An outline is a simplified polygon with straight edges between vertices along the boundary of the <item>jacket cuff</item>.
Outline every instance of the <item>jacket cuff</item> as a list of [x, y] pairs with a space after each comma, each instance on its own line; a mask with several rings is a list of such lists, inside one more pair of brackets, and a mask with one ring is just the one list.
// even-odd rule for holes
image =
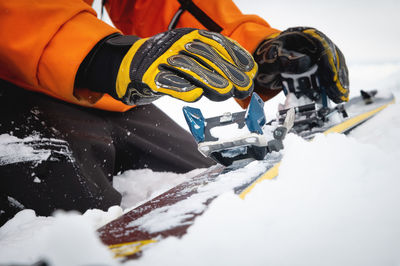
[[74, 90], [75, 77], [81, 63], [94, 46], [102, 39], [111, 34], [118, 32], [118, 30], [101, 21], [93, 14], [86, 11], [82, 11], [62, 25], [48, 44], [39, 62], [37, 77], [38, 77], [40, 87], [44, 88], [44, 92], [54, 97], [76, 104], [90, 106], [103, 96], [95, 92], [91, 93], [86, 91], [80, 94], [78, 89]]
[[224, 32], [221, 33], [239, 42], [245, 49], [251, 53], [253, 53], [261, 42], [269, 36], [269, 35], [280, 32], [279, 30], [270, 27], [268, 23], [264, 21], [256, 15], [247, 15], [243, 23], [241, 23], [230, 32]]

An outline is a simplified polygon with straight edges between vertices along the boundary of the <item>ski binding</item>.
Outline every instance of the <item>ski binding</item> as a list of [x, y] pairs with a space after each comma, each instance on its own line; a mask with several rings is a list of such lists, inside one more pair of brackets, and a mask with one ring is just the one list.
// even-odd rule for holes
[[266, 125], [266, 119], [264, 111], [264, 103], [260, 97], [254, 92], [246, 112], [226, 113], [220, 116], [205, 119], [199, 109], [186, 106], [183, 109], [184, 116], [191, 132], [198, 144], [198, 149], [204, 156], [209, 157], [226, 166], [230, 165], [235, 161], [248, 159], [253, 160], [262, 160], [268, 152], [283, 150], [283, 139], [294, 124], [294, 109], [285, 112], [285, 118], [283, 124], [275, 128], [272, 132], [273, 137], [269, 139], [262, 128]]

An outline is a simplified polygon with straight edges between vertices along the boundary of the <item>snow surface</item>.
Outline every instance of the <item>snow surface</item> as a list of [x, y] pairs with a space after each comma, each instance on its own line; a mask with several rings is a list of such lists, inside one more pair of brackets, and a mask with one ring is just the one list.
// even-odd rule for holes
[[[228, 191], [213, 201], [208, 210], [190, 227], [187, 235], [180, 239], [168, 238], [148, 250], [140, 260], [124, 263], [128, 265], [400, 265], [400, 178], [398, 162], [400, 155], [400, 105], [395, 103], [347, 136], [336, 134], [325, 136], [320, 135], [312, 142], [307, 142], [289, 133], [285, 142], [285, 155], [281, 165], [279, 177], [274, 180], [262, 182], [243, 200]], [[336, 42], [345, 54], [349, 65], [352, 91], [350, 95], [356, 95], [359, 89], [390, 89], [400, 100], [400, 54], [398, 47], [400, 33], [398, 19], [399, 2], [394, 0], [370, 1], [318, 1], [314, 0], [296, 1], [241, 1], [235, 1], [246, 13], [257, 13], [267, 18], [270, 24], [281, 29], [296, 25], [312, 25], [322, 30]], [[31, 209], [22, 211], [0, 229], [0, 264], [27, 264], [44, 259], [55, 265], [121, 265], [99, 241], [95, 234], [97, 228], [122, 214], [126, 210], [184, 180], [188, 176], [171, 173], [155, 173], [148, 170], [126, 171], [116, 178], [115, 187], [124, 194], [122, 208], [114, 205], [108, 212], [90, 210], [83, 214], [58, 212], [51, 217], [37, 217]], [[241, 110], [233, 101], [212, 104], [205, 99], [194, 105], [201, 108], [206, 117]], [[181, 108], [183, 104], [164, 96], [157, 104], [185, 128]], [[281, 95], [264, 105], [268, 117], [274, 117], [278, 103], [283, 103], [285, 99]], [[255, 163], [253, 171], [258, 171]]]
[[[190, 259], [192, 265], [396, 265], [400, 263], [399, 247], [400, 243], [400, 220], [398, 187], [400, 183], [397, 171], [397, 158], [372, 145], [360, 143], [353, 138], [336, 134], [325, 137], [319, 136], [311, 144], [290, 134], [286, 142], [287, 147], [278, 179], [261, 183], [243, 202], [234, 193], [227, 193], [216, 199], [205, 214], [198, 218], [194, 226], [189, 229], [189, 234], [181, 240], [170, 238], [156, 246], [145, 254], [139, 265], [154, 265], [161, 261], [166, 265], [184, 265]], [[308, 158], [317, 158], [318, 167], [312, 166]]]
[[[143, 230], [150, 233], [155, 233], [170, 229], [179, 225], [191, 224], [186, 222], [188, 219], [196, 214], [202, 213], [207, 207], [206, 202], [210, 199], [222, 194], [251, 181], [255, 177], [265, 172], [265, 166], [260, 167], [261, 163], [258, 161], [254, 161], [242, 168], [232, 172], [218, 176], [218, 181], [209, 183], [199, 188], [197, 193], [191, 196], [186, 200], [182, 201], [170, 206], [156, 209], [130, 223], [129, 227], [139, 226]], [[189, 209], [191, 213], [187, 213]]]

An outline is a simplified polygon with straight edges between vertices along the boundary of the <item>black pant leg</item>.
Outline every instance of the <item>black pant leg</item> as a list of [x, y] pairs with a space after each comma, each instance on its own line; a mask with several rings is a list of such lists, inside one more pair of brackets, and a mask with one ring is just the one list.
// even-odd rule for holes
[[10, 218], [19, 210], [25, 208], [33, 209], [40, 215], [50, 215], [55, 209], [74, 210], [84, 211], [91, 208], [97, 208], [105, 210], [111, 206], [120, 204], [121, 196], [112, 186], [111, 182], [114, 170], [115, 151], [110, 131], [105, 120], [91, 113], [89, 108], [83, 108], [56, 100], [41, 94], [26, 91], [7, 83], [1, 83], [0, 90], [0, 201], [0, 224]]
[[197, 150], [197, 146], [191, 135], [179, 126], [160, 110], [152, 105], [137, 107], [125, 113], [116, 113], [81, 107], [56, 100], [41, 94], [26, 91], [11, 84], [0, 82], [0, 177], [0, 224], [11, 217], [22, 208], [32, 208], [40, 215], [49, 215], [56, 209], [75, 210], [84, 211], [90, 208], [106, 209], [120, 203], [121, 196], [112, 186], [112, 178], [118, 171], [131, 169], [148, 168], [158, 171], [186, 172], [196, 168], [210, 167], [214, 162], [202, 156]]
[[205, 157], [198, 151], [197, 146], [192, 135], [177, 124], [163, 112], [153, 104], [136, 107], [124, 113], [109, 113], [106, 117], [113, 125], [113, 137], [117, 151], [117, 168], [120, 170], [149, 168], [155, 171], [169, 171], [183, 173], [198, 168], [206, 168], [216, 163], [210, 159]]

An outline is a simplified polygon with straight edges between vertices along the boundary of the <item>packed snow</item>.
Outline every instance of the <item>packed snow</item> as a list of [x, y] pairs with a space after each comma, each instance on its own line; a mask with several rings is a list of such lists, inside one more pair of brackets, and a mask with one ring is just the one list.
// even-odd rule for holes
[[68, 144], [63, 140], [45, 138], [41, 138], [38, 136], [32, 136], [22, 139], [16, 137], [9, 134], [0, 134], [0, 165], [5, 165], [13, 163], [26, 162], [39, 163], [50, 158], [52, 152], [47, 146], [57, 147], [58, 153], [63, 155], [70, 160], [73, 160], [72, 154], [68, 147]]
[[[173, 205], [156, 209], [146, 214], [129, 224], [129, 227], [139, 226], [144, 231], [151, 233], [156, 233], [176, 227], [180, 225], [191, 224], [185, 221], [193, 216], [203, 212], [207, 207], [206, 202], [209, 200], [233, 189], [249, 182], [255, 177], [265, 172], [265, 167], [259, 161], [254, 161], [242, 168], [232, 172], [220, 175], [218, 178], [218, 182], [211, 182], [197, 189], [198, 193], [194, 194], [186, 200], [177, 203]], [[191, 213], [187, 213], [189, 209]]]
[[[39, 217], [31, 210], [21, 211], [10, 221], [0, 228], [0, 265], [21, 264], [31, 264], [43, 259], [53, 265], [255, 265], [400, 265], [400, 178], [398, 162], [400, 155], [400, 105], [395, 103], [346, 136], [335, 133], [327, 136], [319, 135], [310, 143], [290, 133], [285, 140], [284, 156], [277, 179], [262, 182], [243, 200], [229, 190], [221, 194], [195, 222], [186, 235], [180, 239], [172, 237], [165, 239], [149, 248], [140, 259], [121, 264], [98, 239], [95, 230], [130, 209], [194, 175], [202, 170], [196, 170], [186, 174], [155, 172], [148, 170], [131, 170], [116, 176], [114, 185], [123, 195], [122, 205], [112, 207], [108, 211], [90, 210], [83, 214], [75, 213], [56, 212], [52, 217]], [[265, 17], [274, 26], [282, 29], [296, 25], [313, 25], [331, 36], [348, 58], [351, 83], [351, 96], [357, 95], [359, 89], [389, 89], [400, 100], [400, 55], [398, 48], [399, 29], [395, 13], [399, 8], [399, 2], [386, 0], [375, 2], [365, 1], [361, 3], [344, 1], [330, 2], [308, 0], [299, 2], [293, 0], [286, 2], [236, 1], [246, 13], [257, 13]], [[241, 111], [233, 101], [213, 103], [202, 100], [192, 106], [201, 108], [205, 117], [220, 115], [225, 112]], [[185, 126], [180, 103], [164, 96], [158, 103], [174, 120]], [[286, 100], [280, 95], [265, 104], [265, 110], [270, 119], [274, 117], [278, 104]], [[248, 173], [260, 170], [256, 163], [251, 165]], [[0, 140], [10, 140], [10, 136], [0, 136]], [[32, 152], [21, 146], [21, 151]]]
[[113, 185], [123, 196], [121, 204], [121, 207], [126, 210], [134, 207], [139, 204], [144, 200], [153, 198], [173, 187], [181, 183], [192, 176], [194, 176], [205, 170], [203, 169], [197, 169], [185, 174], [180, 174], [164, 172], [154, 172], [149, 169], [142, 169], [140, 170], [129, 170], [119, 175], [114, 177]]

